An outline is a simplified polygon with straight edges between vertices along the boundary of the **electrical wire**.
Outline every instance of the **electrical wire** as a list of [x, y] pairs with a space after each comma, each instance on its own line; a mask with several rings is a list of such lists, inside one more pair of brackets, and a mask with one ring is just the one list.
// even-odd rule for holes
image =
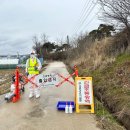
[[84, 18], [87, 13], [89, 9], [92, 5], [92, 2], [90, 6], [89, 5], [91, 1], [92, 0], [87, 0], [85, 3], [83, 8], [80, 14], [80, 16], [78, 20], [78, 21], [77, 25], [78, 23], [77, 27], [76, 25], [73, 31], [74, 33], [80, 25], [81, 21], [82, 23], [82, 19], [84, 19]]
[[87, 19], [90, 15], [94, 9], [97, 4], [98, 3], [94, 3], [92, 7], [91, 5], [89, 8], [89, 12], [87, 13], [80, 26], [79, 25], [75, 32], [76, 34], [84, 24], [85, 23]]
[[90, 25], [92, 23], [100, 11], [102, 9], [98, 9], [100, 10], [94, 15], [93, 16], [85, 25], [84, 27], [83, 25], [83, 28], [87, 28], [89, 24]]
[[87, 11], [88, 5], [90, 4], [90, 0], [89, 1], [87, 0], [85, 3], [80, 15], [80, 17], [78, 21], [82, 19], [85, 15]]

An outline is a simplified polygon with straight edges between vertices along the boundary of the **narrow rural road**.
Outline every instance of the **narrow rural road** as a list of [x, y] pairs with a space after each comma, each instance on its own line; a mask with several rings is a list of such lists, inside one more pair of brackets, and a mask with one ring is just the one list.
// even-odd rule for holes
[[[52, 87], [42, 88], [41, 91], [41, 98], [37, 99], [33, 98], [32, 100], [28, 99], [29, 90], [28, 89], [28, 85], [26, 85], [26, 90], [24, 94], [21, 97], [20, 101], [16, 103], [5, 103], [1, 105], [0, 106], [0, 130], [98, 130], [100, 129], [96, 127], [96, 123], [95, 116], [92, 114], [75, 114], [77, 113], [70, 114], [66, 114], [63, 112], [57, 111], [56, 106], [58, 101], [65, 100], [74, 100], [74, 87], [68, 83], [67, 82], [62, 85], [62, 86], [58, 88], [56, 87]], [[65, 66], [62, 62], [53, 62], [48, 65], [46, 69], [43, 73], [47, 73], [56, 72], [66, 76], [69, 74]], [[0, 98], [3, 98], [2, 95]], [[72, 77], [71, 80], [73, 81]]]

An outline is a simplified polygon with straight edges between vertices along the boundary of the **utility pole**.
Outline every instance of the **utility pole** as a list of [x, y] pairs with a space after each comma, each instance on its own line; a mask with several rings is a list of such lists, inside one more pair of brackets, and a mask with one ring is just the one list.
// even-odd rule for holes
[[67, 34], [67, 43], [69, 46], [70, 41], [69, 43], [69, 36]]
[[17, 58], [19, 59], [20, 58], [19, 53], [18, 51], [17, 53]]

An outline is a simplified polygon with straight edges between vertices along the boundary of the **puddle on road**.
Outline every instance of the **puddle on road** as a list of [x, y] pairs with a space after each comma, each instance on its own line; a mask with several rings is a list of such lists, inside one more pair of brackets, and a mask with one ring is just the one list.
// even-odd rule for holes
[[40, 118], [45, 116], [46, 114], [46, 112], [41, 106], [37, 105], [36, 107], [35, 105], [31, 112], [27, 113], [26, 118]]
[[31, 119], [42, 118], [47, 116], [49, 110], [50, 111], [54, 111], [56, 108], [57, 102], [59, 99], [59, 95], [49, 94], [51, 95], [44, 96], [46, 97], [41, 99], [39, 98], [40, 99], [35, 99], [35, 98], [30, 100], [31, 103], [32, 101], [33, 106], [30, 111], [30, 112], [27, 113], [25, 117], [25, 118], [29, 120]]
[[35, 109], [27, 115], [30, 117], [34, 117], [38, 118], [43, 117], [44, 113], [42, 109], [40, 108], [35, 108]]

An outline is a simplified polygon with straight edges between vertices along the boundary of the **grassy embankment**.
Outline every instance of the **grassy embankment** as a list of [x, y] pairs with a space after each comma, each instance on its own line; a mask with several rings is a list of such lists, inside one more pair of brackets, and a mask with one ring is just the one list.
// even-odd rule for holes
[[79, 75], [82, 76], [92, 76], [93, 78], [94, 92], [95, 97], [99, 100], [95, 100], [95, 111], [98, 118], [98, 125], [102, 128], [106, 130], [123, 130], [124, 128], [120, 126], [118, 122], [119, 122], [125, 126], [128, 130], [130, 129], [130, 123], [129, 125], [130, 117], [130, 55], [128, 50], [126, 54], [123, 49], [124, 48], [117, 48], [115, 41], [114, 40], [114, 43], [112, 38], [108, 38], [93, 44], [88, 48], [86, 48], [86, 52], [81, 53], [80, 57], [75, 58], [70, 62], [69, 63], [70, 59], [68, 59], [67, 63], [70, 67], [71, 66], [77, 65], [79, 70]]
[[130, 55], [128, 54], [123, 54], [119, 56], [118, 56], [113, 64], [110, 65], [105, 67], [104, 69], [98, 69], [94, 71], [91, 71], [89, 74], [93, 77], [95, 94], [96, 96], [112, 114], [112, 115], [128, 129], [130, 129], [130, 123], [129, 125], [130, 117]]
[[117, 125], [115, 126], [117, 120], [122, 124], [128, 129], [130, 129], [129, 121], [130, 121], [130, 77], [130, 55], [128, 54], [123, 54], [119, 56], [118, 56], [115, 61], [104, 68], [91, 71], [80, 68], [81, 71], [80, 72], [82, 76], [88, 75], [93, 77], [93, 82], [95, 95], [96, 97], [101, 103], [100, 103], [96, 100], [95, 104], [96, 106], [96, 114], [99, 119], [99, 125], [104, 129], [112, 130], [114, 128], [115, 130], [118, 129], [119, 126]]

